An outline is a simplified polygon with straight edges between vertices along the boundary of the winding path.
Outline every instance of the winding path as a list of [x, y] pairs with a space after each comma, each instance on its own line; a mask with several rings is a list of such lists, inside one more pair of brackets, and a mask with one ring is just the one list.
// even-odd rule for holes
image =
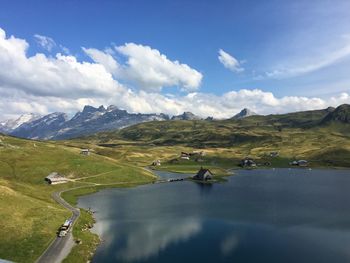
[[[73, 237], [72, 232], [73, 227], [76, 221], [80, 215], [80, 210], [72, 206], [68, 203], [61, 197], [61, 193], [75, 189], [74, 187], [70, 189], [64, 190], [52, 193], [52, 198], [57, 202], [72, 212], [71, 221], [72, 219], [72, 225], [69, 231], [65, 237], [56, 237], [45, 251], [40, 257], [37, 261], [37, 263], [58, 263], [62, 262], [65, 257], [70, 253], [71, 249], [74, 245]], [[79, 186], [75, 188], [80, 188]]]
[[[88, 182], [84, 182], [85, 185], [67, 189], [60, 191], [52, 193], [52, 198], [57, 202], [73, 213], [71, 217], [72, 223], [70, 229], [65, 237], [57, 237], [52, 241], [48, 247], [44, 252], [38, 259], [35, 263], [59, 263], [63, 261], [67, 257], [71, 250], [74, 245], [74, 241], [73, 237], [72, 230], [76, 221], [80, 215], [80, 209], [73, 206], [64, 200], [61, 196], [62, 193], [65, 192], [81, 188], [84, 188], [94, 186], [111, 186], [127, 184], [131, 182], [121, 182], [105, 184], [92, 183]], [[110, 173], [115, 170], [95, 175], [76, 179], [71, 181], [78, 181], [84, 179], [96, 177]], [[143, 181], [136, 181], [135, 183], [146, 183]], [[154, 174], [150, 170], [143, 168], [144, 169], [152, 174]]]

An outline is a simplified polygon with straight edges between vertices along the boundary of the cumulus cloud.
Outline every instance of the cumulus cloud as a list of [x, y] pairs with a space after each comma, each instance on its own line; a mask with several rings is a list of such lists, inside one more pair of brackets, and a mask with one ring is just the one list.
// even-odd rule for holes
[[244, 70], [245, 69], [241, 67], [241, 63], [234, 57], [228, 53], [221, 49], [220, 48], [218, 58], [220, 62], [224, 65], [224, 67], [236, 73], [243, 72]]
[[50, 37], [37, 34], [35, 34], [34, 37], [37, 43], [43, 48], [50, 52], [56, 45], [55, 41], [51, 38]]
[[[342, 93], [327, 99], [291, 96], [277, 97], [273, 94], [259, 89], [232, 91], [219, 95], [200, 92], [198, 90], [202, 75], [188, 66], [175, 61], [171, 61], [154, 49], [144, 46], [132, 44], [126, 44], [117, 48], [117, 52], [126, 56], [126, 64], [118, 63], [113, 56], [113, 52], [106, 52], [91, 48], [83, 48], [84, 52], [92, 58], [94, 62], [78, 61], [75, 56], [58, 54], [49, 57], [40, 53], [30, 56], [27, 53], [29, 46], [25, 40], [11, 36], [7, 36], [4, 30], [0, 29], [0, 94], [0, 118], [5, 119], [15, 117], [21, 114], [30, 112], [44, 114], [60, 111], [72, 114], [81, 109], [88, 104], [94, 106], [113, 104], [130, 112], [179, 114], [185, 111], [190, 111], [203, 117], [212, 116], [219, 118], [227, 118], [232, 116], [243, 108], [247, 107], [260, 114], [275, 113], [282, 113], [301, 110], [318, 109], [350, 102], [350, 93]], [[178, 85], [190, 91], [183, 95], [165, 95], [159, 92], [157, 88], [170, 85]], [[118, 82], [125, 79], [132, 80], [136, 83], [140, 82], [146, 88], [131, 89]], [[146, 64], [145, 73], [141, 70]]]
[[74, 56], [67, 56], [59, 53], [54, 57], [48, 57], [43, 54], [38, 53], [30, 57], [27, 55], [28, 43], [24, 40], [12, 36], [7, 38], [4, 31], [0, 28], [0, 66], [2, 69], [0, 72], [0, 82], [1, 88], [24, 91], [28, 94], [40, 96], [52, 96], [72, 98], [78, 98], [88, 96], [107, 96], [120, 90], [120, 86], [112, 77], [101, 64], [84, 62], [78, 62]]
[[83, 51], [94, 61], [104, 66], [106, 70], [112, 74], [116, 74], [118, 70], [119, 66], [117, 61], [113, 58], [111, 54], [107, 53], [97, 49], [91, 48], [86, 48], [82, 47]]
[[119, 64], [112, 54], [116, 52], [110, 50], [104, 51], [92, 48], [83, 48], [83, 51], [95, 62], [104, 66], [106, 70], [115, 76], [115, 78], [129, 82], [141, 90], [157, 92], [161, 91], [163, 87], [179, 87], [184, 91], [189, 92], [194, 91], [199, 89], [203, 77], [201, 73], [186, 64], [182, 64], [178, 61], [172, 61], [159, 51], [148, 46], [140, 45], [133, 43], [129, 43], [119, 46], [115, 46], [114, 49], [118, 54], [126, 58], [126, 62], [122, 64]]
[[159, 51], [148, 46], [139, 45], [132, 43], [128, 43], [124, 45], [115, 47], [116, 51], [125, 56], [127, 59], [126, 65], [123, 66], [123, 70], [120, 74], [120, 77], [125, 78], [148, 90], [159, 91], [163, 87], [179, 86], [188, 91], [193, 91], [198, 89], [201, 83], [203, 77], [201, 73], [186, 64], [182, 64], [178, 61], [172, 61]]

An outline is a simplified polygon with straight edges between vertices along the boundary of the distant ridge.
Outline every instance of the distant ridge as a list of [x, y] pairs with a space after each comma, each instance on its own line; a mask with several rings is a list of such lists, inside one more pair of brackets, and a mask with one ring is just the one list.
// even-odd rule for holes
[[171, 120], [198, 120], [202, 119], [198, 116], [190, 112], [184, 112], [183, 114], [175, 116], [172, 117]]
[[[181, 144], [193, 147], [226, 147], [246, 142], [257, 143], [267, 143], [267, 144], [281, 140], [281, 135], [288, 134], [288, 130], [299, 129], [310, 132], [322, 130], [326, 134], [333, 131], [348, 134], [349, 125], [347, 126], [349, 119], [347, 112], [350, 105], [342, 105], [335, 109], [331, 108], [296, 112], [283, 114], [261, 115], [257, 117], [245, 117], [238, 119], [231, 118], [231, 119], [211, 121], [204, 120], [195, 122], [153, 122], [138, 124], [123, 129], [119, 131], [96, 134], [93, 138], [126, 140], [147, 142], [157, 145], [172, 145]], [[335, 125], [322, 124], [322, 120], [334, 120]], [[247, 116], [246, 111], [242, 116]]]
[[242, 109], [238, 114], [237, 114], [232, 117], [232, 119], [242, 119], [250, 116], [259, 115], [247, 108]]
[[329, 110], [329, 114], [323, 119], [322, 123], [336, 122], [349, 123], [350, 123], [350, 105], [348, 104], [343, 104], [336, 108], [335, 109], [330, 107], [326, 110]]

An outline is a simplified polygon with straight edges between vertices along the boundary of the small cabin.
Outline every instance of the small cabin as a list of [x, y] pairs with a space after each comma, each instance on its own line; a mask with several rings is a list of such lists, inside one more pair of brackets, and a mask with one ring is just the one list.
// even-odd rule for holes
[[309, 164], [307, 160], [297, 160], [299, 161], [294, 161], [290, 162], [290, 165], [295, 166], [303, 167], [307, 167]]
[[194, 152], [188, 154], [191, 156], [195, 156], [193, 157], [198, 156], [205, 156], [205, 153], [202, 151], [192, 151]]
[[201, 168], [197, 173], [194, 177], [193, 175], [193, 179], [198, 180], [204, 181], [211, 180], [213, 177], [213, 175], [209, 169], [207, 169]]
[[90, 154], [90, 150], [88, 149], [81, 149], [81, 152], [79, 152], [83, 155], [89, 156], [88, 155]]
[[246, 157], [248, 158], [246, 158], [242, 160], [241, 159], [240, 166], [243, 167], [255, 167], [257, 166], [254, 160], [250, 158]]
[[161, 161], [159, 160], [154, 161], [152, 162], [152, 166], [160, 166], [161, 165]]
[[56, 172], [52, 172], [54, 173], [50, 173], [45, 179], [45, 181], [46, 181], [50, 184], [54, 185], [55, 184], [67, 183], [68, 181], [64, 176]]
[[306, 160], [299, 160], [298, 162], [298, 166], [303, 167], [304, 167], [308, 166], [308, 161]]
[[270, 157], [278, 157], [279, 156], [279, 152], [275, 151], [271, 152], [270, 153]]
[[189, 160], [191, 155], [189, 154], [191, 153], [181, 152], [180, 158], [182, 159]]

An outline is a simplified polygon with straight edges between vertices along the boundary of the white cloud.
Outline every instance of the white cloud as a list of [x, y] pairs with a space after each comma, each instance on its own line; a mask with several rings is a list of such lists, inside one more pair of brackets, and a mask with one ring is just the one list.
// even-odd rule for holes
[[325, 99], [314, 97], [308, 97], [286, 96], [279, 98], [275, 96], [270, 92], [265, 92], [259, 89], [249, 90], [243, 89], [243, 90], [227, 92], [222, 95], [216, 95], [205, 93], [190, 93], [184, 96], [166, 96], [156, 93], [148, 93], [143, 91], [135, 93], [131, 92], [124, 93], [119, 105], [117, 105], [131, 111], [149, 113], [153, 112], [160, 113], [167, 113], [171, 115], [176, 115], [186, 111], [190, 111], [203, 117], [212, 116], [219, 118], [227, 118], [231, 117], [237, 113], [242, 109], [246, 107], [260, 114], [283, 113], [298, 111], [318, 109], [323, 109], [329, 106], [337, 106], [346, 103], [350, 104], [350, 97], [349, 93], [344, 93]]
[[181, 64], [180, 62], [169, 60], [165, 55], [160, 53], [157, 49], [153, 49], [148, 46], [139, 45], [132, 43], [128, 43], [124, 45], [115, 47], [115, 51], [120, 55], [126, 57], [126, 62], [123, 64], [119, 64], [113, 56], [115, 52], [111, 50], [102, 51], [94, 48], [83, 48], [83, 51], [95, 62], [104, 66], [107, 71], [114, 75], [116, 79], [128, 81], [135, 85], [139, 90], [143, 90], [155, 92], [161, 91], [163, 87], [180, 87], [183, 91], [190, 92], [199, 89], [203, 75], [201, 73], [185, 64]]
[[16, 38], [12, 36], [7, 38], [4, 31], [0, 28], [0, 66], [2, 69], [0, 72], [0, 84], [2, 89], [20, 90], [32, 95], [43, 96], [52, 96], [72, 98], [86, 97], [87, 96], [103, 97], [117, 92], [121, 89], [119, 84], [115, 81], [110, 73], [106, 71], [102, 65], [96, 63], [80, 62], [73, 56], [66, 56], [59, 53], [54, 57], [48, 57], [43, 54], [38, 53], [30, 57], [27, 56], [28, 43], [24, 40]]
[[285, 66], [268, 72], [264, 75], [269, 78], [277, 78], [275, 79], [293, 77], [311, 73], [329, 66], [334, 64], [350, 56], [350, 45], [349, 43], [341, 48], [331, 52], [326, 52], [317, 56], [310, 58], [305, 62], [294, 63], [298, 65]]
[[37, 34], [34, 35], [34, 36], [37, 42], [41, 47], [50, 52], [56, 45], [55, 41], [51, 38], [50, 37]]
[[118, 70], [119, 66], [117, 61], [113, 58], [111, 54], [106, 53], [97, 49], [91, 48], [86, 48], [82, 47], [83, 51], [94, 61], [104, 66], [106, 70], [112, 74], [116, 74]]
[[[161, 94], [155, 90], [151, 91], [147, 88], [131, 90], [119, 83], [117, 79], [130, 79], [132, 76], [122, 76], [122, 72], [133, 73], [134, 80], [141, 78], [143, 74], [158, 70], [155, 74], [155, 80], [143, 81], [146, 87], [160, 87], [168, 85], [181, 85], [185, 87], [198, 87], [202, 75], [186, 65], [171, 61], [157, 51], [148, 47], [132, 44], [127, 44], [116, 49], [127, 56], [129, 62], [125, 65], [118, 64], [112, 56], [113, 52], [104, 52], [94, 49], [83, 49], [87, 54], [92, 57], [95, 63], [83, 61], [79, 62], [76, 57], [58, 54], [54, 57], [48, 57], [43, 54], [38, 53], [32, 56], [27, 56], [28, 43], [24, 40], [13, 36], [7, 37], [4, 31], [0, 28], [0, 93], [0, 112], [1, 119], [11, 118], [29, 112], [44, 114], [56, 111], [67, 112], [71, 114], [82, 109], [84, 105], [89, 104], [94, 106], [114, 104], [131, 112], [179, 114], [185, 111], [191, 111], [196, 114], [204, 117], [211, 116], [218, 118], [227, 118], [232, 116], [243, 108], [247, 107], [260, 114], [275, 113], [282, 113], [301, 110], [318, 109], [350, 102], [350, 92], [346, 92], [324, 99], [317, 97], [296, 97], [291, 96], [277, 97], [270, 92], [266, 92], [258, 89], [248, 90], [231, 91], [221, 95], [217, 95], [194, 91], [185, 95]], [[142, 73], [141, 70], [143, 62], [151, 68]]]
[[70, 54], [70, 50], [66, 47], [60, 44], [59, 47], [62, 51], [64, 54], [69, 55]]
[[224, 65], [224, 67], [234, 72], [238, 73], [244, 71], [244, 68], [241, 67], [241, 63], [238, 60], [228, 53], [221, 49], [220, 48], [218, 58], [220, 62]]
[[153, 49], [148, 46], [139, 45], [132, 43], [128, 43], [122, 46], [115, 47], [116, 51], [127, 57], [126, 65], [123, 66], [123, 71], [119, 72], [119, 77], [129, 80], [146, 90], [159, 91], [163, 87], [178, 86], [187, 91], [193, 91], [198, 89], [201, 83], [202, 77], [203, 77], [201, 73], [185, 64], [182, 64], [178, 61], [170, 61], [165, 55], [160, 53], [157, 49]]

